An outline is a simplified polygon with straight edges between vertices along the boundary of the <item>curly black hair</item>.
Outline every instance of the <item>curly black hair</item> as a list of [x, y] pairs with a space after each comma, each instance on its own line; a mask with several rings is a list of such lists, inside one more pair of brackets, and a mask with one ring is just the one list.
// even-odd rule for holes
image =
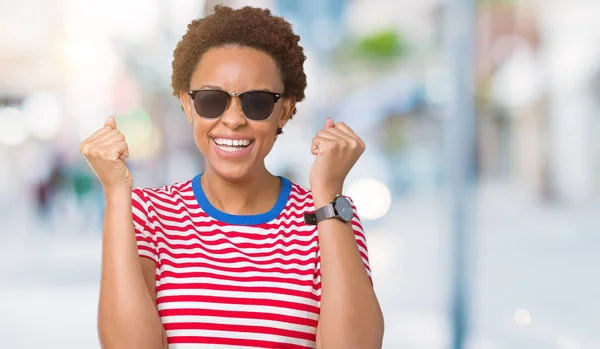
[[[188, 30], [176, 47], [172, 64], [172, 86], [174, 95], [179, 96], [180, 92], [187, 91], [190, 86], [191, 77], [202, 55], [212, 48], [236, 45], [258, 49], [270, 55], [276, 62], [280, 71], [284, 85], [284, 97], [293, 97], [297, 103], [304, 99], [307, 82], [303, 64], [306, 59], [303, 49], [299, 44], [300, 37], [293, 32], [291, 24], [280, 17], [274, 16], [270, 10], [255, 8], [247, 6], [237, 10], [218, 4], [214, 9], [214, 13], [204, 18], [193, 20], [188, 26]], [[282, 134], [282, 129], [278, 129], [277, 134]], [[292, 115], [296, 113], [295, 106]]]

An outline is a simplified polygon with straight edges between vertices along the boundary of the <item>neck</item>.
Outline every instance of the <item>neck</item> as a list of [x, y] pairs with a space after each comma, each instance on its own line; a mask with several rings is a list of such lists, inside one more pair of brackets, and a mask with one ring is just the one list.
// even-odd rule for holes
[[245, 178], [235, 181], [222, 177], [215, 171], [208, 166], [201, 178], [201, 182], [202, 188], [207, 198], [212, 205], [219, 210], [228, 214], [243, 215], [247, 215], [260, 214], [268, 211], [275, 205], [281, 189], [280, 179], [272, 174], [263, 166], [262, 168], [249, 174]]

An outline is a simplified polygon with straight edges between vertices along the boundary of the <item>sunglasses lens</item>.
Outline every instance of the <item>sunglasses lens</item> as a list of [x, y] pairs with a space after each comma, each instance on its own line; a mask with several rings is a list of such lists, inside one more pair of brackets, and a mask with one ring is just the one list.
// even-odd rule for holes
[[242, 109], [247, 118], [254, 120], [265, 120], [269, 118], [274, 108], [275, 100], [272, 94], [267, 92], [259, 91], [252, 91], [244, 93], [240, 96], [242, 105]]
[[199, 116], [206, 118], [217, 118], [223, 114], [227, 108], [229, 98], [229, 94], [223, 91], [206, 90], [208, 91], [198, 91], [194, 98], [194, 106], [196, 111]]

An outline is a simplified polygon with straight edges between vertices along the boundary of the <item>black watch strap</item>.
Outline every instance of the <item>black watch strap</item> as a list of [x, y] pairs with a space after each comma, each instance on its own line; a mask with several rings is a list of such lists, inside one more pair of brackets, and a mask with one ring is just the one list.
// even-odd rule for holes
[[332, 202], [318, 209], [313, 213], [304, 213], [304, 219], [305, 223], [309, 225], [316, 225], [320, 222], [327, 219], [332, 218], [336, 218], [337, 214], [334, 207], [334, 202]]
[[305, 224], [310, 225], [317, 225], [317, 219], [315, 213], [306, 213], [305, 212], [304, 217]]

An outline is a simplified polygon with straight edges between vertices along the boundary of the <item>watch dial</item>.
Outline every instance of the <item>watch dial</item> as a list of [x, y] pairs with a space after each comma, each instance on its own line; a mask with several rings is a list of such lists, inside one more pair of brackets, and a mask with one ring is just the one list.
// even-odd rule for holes
[[353, 217], [353, 212], [352, 207], [350, 203], [345, 197], [341, 196], [339, 196], [336, 200], [336, 209], [338, 213], [338, 214], [344, 221], [349, 222]]

